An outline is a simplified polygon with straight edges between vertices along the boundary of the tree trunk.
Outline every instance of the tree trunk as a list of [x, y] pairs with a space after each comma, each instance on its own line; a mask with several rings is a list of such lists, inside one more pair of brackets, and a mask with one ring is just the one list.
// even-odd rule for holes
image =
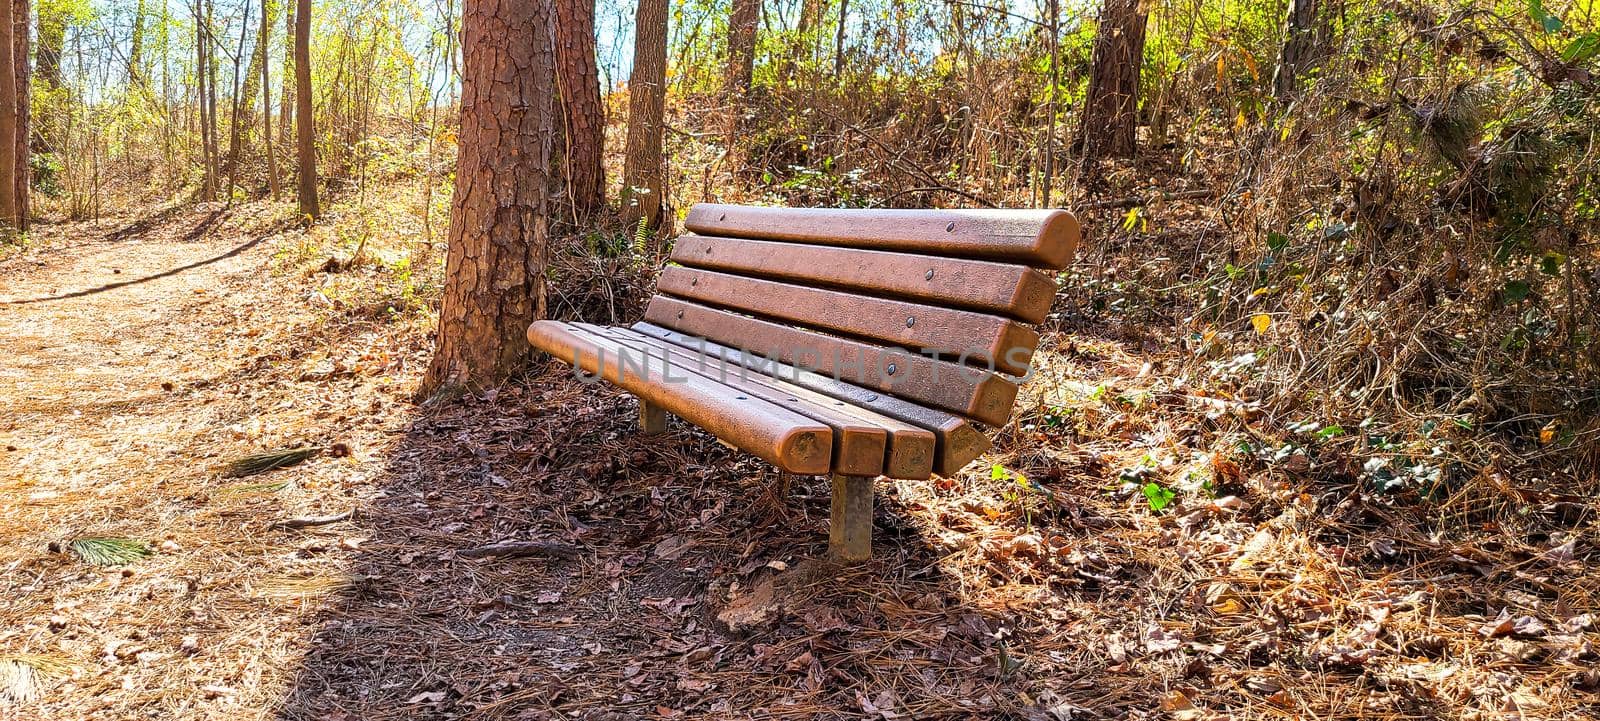
[[245, 45], [248, 36], [249, 0], [245, 0], [238, 46], [234, 54], [230, 126], [230, 142], [226, 165], [228, 184], [226, 202], [231, 205], [237, 183], [238, 162], [241, 150], [242, 122], [246, 105], [245, 98], [249, 97], [248, 82], [244, 83], [246, 90], [241, 93], [241, 67]]
[[0, 224], [9, 231], [18, 228], [18, 214], [16, 186], [18, 111], [17, 76], [14, 70], [15, 37], [14, 8], [11, 0], [0, 0]]
[[600, 95], [594, 32], [594, 0], [556, 0], [555, 47], [558, 90], [561, 98], [566, 140], [566, 171], [569, 195], [576, 216], [580, 220], [604, 204], [604, 173], [602, 163], [605, 127], [604, 112]]
[[848, 8], [849, 0], [840, 0], [840, 7], [836, 31], [833, 76], [838, 77], [842, 71], [843, 63], [844, 45], [846, 37], [846, 23], [848, 15]]
[[1277, 100], [1288, 103], [1297, 89], [1298, 77], [1312, 67], [1317, 59], [1313, 57], [1317, 38], [1322, 34], [1319, 30], [1318, 0], [1290, 0], [1284, 26], [1284, 41], [1273, 79], [1274, 95]]
[[639, 0], [636, 14], [634, 63], [629, 83], [629, 119], [625, 155], [623, 199], [624, 216], [630, 227], [652, 229], [659, 225], [662, 213], [662, 142], [665, 84], [668, 1], [664, 0]]
[[1083, 162], [1087, 167], [1104, 157], [1130, 158], [1135, 154], [1139, 80], [1142, 63], [1147, 16], [1140, 0], [1104, 0], [1095, 41], [1090, 79], [1077, 140]]
[[296, 83], [296, 117], [298, 156], [298, 198], [300, 214], [314, 220], [320, 216], [320, 209], [317, 193], [316, 159], [312, 110], [312, 89], [309, 53], [310, 31], [310, 0], [297, 0], [294, 29], [294, 52]]
[[38, 32], [38, 47], [36, 60], [38, 81], [49, 89], [60, 87], [60, 61], [65, 38], [66, 22], [60, 10], [42, 3], [39, 9]]
[[736, 156], [737, 140], [743, 127], [747, 97], [752, 85], [756, 35], [761, 9], [760, 0], [733, 0], [729, 21], [728, 46], [729, 50], [728, 65], [725, 91], [729, 108], [726, 143], [731, 157]]
[[216, 196], [215, 168], [212, 157], [214, 123], [210, 114], [215, 110], [208, 100], [210, 96], [211, 75], [208, 71], [210, 59], [209, 36], [206, 25], [206, 6], [204, 0], [195, 0], [193, 11], [195, 19], [196, 79], [196, 94], [198, 110], [203, 172], [200, 199], [204, 201], [214, 200]]
[[285, 49], [280, 107], [280, 145], [287, 151], [292, 140], [291, 131], [294, 126], [294, 88], [295, 74], [293, 44], [297, 0], [283, 0], [285, 13], [285, 39], [284, 43]]
[[30, 224], [31, 171], [30, 162], [30, 151], [32, 140], [30, 111], [31, 107], [31, 72], [29, 60], [29, 31], [31, 16], [30, 0], [14, 0], [14, 54], [16, 69], [17, 118], [15, 187], [18, 230], [26, 231]]
[[545, 314], [544, 283], [551, 157], [555, 125], [555, 55], [550, 0], [468, 0], [464, 3], [462, 45], [464, 58], [458, 155], [444, 290], [435, 351], [419, 394], [425, 398], [446, 389], [477, 389], [493, 385], [526, 366], [530, 349], [525, 333], [529, 324]]
[[756, 34], [761, 12], [761, 0], [733, 0], [729, 21], [729, 60], [727, 82], [727, 92], [737, 102], [741, 102], [752, 86]]
[[142, 66], [142, 55], [145, 13], [145, 0], [138, 0], [134, 14], [132, 31], [131, 46], [128, 59], [127, 77], [131, 86], [137, 86], [143, 84]]
[[267, 49], [270, 44], [271, 13], [274, 3], [269, 0], [263, 0], [262, 5], [262, 12], [258, 55], [261, 59], [260, 68], [260, 87], [262, 95], [263, 113], [262, 135], [268, 170], [270, 197], [275, 201], [279, 199], [281, 190], [277, 161], [274, 152], [272, 130], [272, 100], [270, 86], [270, 63], [266, 61]]

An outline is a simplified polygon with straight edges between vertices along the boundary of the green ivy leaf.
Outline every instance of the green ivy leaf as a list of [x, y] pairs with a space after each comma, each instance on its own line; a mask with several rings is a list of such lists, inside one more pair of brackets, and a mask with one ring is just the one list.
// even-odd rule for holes
[[1531, 293], [1532, 288], [1528, 282], [1520, 280], [1515, 280], [1506, 282], [1503, 292], [1504, 299], [1509, 303], [1517, 303], [1527, 298]]
[[1600, 54], [1600, 33], [1592, 32], [1578, 37], [1566, 46], [1561, 52], [1561, 59], [1565, 62], [1571, 64], [1579, 64], [1584, 63]]
[[1561, 266], [1565, 261], [1565, 255], [1552, 251], [1546, 253], [1541, 260], [1541, 270], [1545, 275], [1556, 276], [1560, 275]]
[[1146, 499], [1151, 511], [1159, 512], [1169, 505], [1175, 496], [1174, 492], [1154, 482], [1144, 484], [1141, 490]]

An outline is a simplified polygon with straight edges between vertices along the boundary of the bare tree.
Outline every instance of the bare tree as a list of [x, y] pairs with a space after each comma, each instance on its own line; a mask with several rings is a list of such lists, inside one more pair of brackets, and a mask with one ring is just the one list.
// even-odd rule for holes
[[545, 314], [544, 276], [548, 229], [549, 184], [555, 127], [555, 55], [550, 0], [468, 0], [464, 3], [462, 43], [464, 57], [459, 144], [446, 273], [435, 352], [419, 393], [427, 397], [452, 388], [474, 389], [497, 383], [524, 366], [531, 350], [525, 336], [527, 325]]
[[14, 54], [16, 69], [17, 119], [15, 178], [17, 218], [18, 230], [27, 230], [30, 223], [30, 202], [31, 190], [30, 155], [32, 144], [31, 121], [31, 65], [29, 61], [29, 32], [31, 12], [30, 0], [14, 0]]
[[270, 63], [267, 59], [270, 42], [271, 15], [274, 4], [271, 0], [262, 0], [262, 13], [257, 55], [261, 58], [260, 69], [260, 79], [263, 117], [262, 134], [266, 159], [268, 167], [268, 176], [271, 199], [278, 200], [281, 191], [279, 174], [273, 146], [272, 125], [272, 100], [270, 88]]
[[1133, 157], [1136, 147], [1138, 92], [1148, 14], [1140, 0], [1105, 0], [1100, 14], [1094, 47], [1090, 79], [1077, 140], [1083, 162], [1089, 167], [1102, 157]]
[[760, 17], [761, 7], [760, 0], [733, 0], [729, 20], [728, 48], [729, 52], [725, 91], [729, 108], [726, 144], [732, 154], [738, 146], [737, 140], [746, 110], [746, 100], [752, 85], [754, 64], [756, 32]]
[[298, 196], [299, 210], [302, 215], [314, 220], [320, 216], [320, 207], [317, 192], [316, 156], [312, 110], [312, 89], [309, 53], [310, 35], [310, 0], [297, 0], [294, 28], [294, 58], [296, 82], [296, 111], [298, 158]]
[[604, 110], [601, 102], [594, 33], [594, 0], [556, 0], [555, 45], [558, 90], [561, 98], [566, 142], [565, 165], [569, 196], [574, 210], [580, 219], [604, 204], [604, 173], [602, 165], [605, 127]]
[[15, 67], [15, 28], [13, 3], [8, 0], [0, 0], [0, 223], [9, 229], [17, 229], [19, 216], [17, 204], [16, 181], [17, 158], [18, 102]]
[[666, 51], [668, 0], [639, 0], [636, 13], [634, 62], [629, 84], [629, 121], [624, 163], [624, 186], [622, 193], [624, 216], [631, 226], [653, 229], [659, 225], [663, 208], [662, 157], [662, 140], [665, 91]]

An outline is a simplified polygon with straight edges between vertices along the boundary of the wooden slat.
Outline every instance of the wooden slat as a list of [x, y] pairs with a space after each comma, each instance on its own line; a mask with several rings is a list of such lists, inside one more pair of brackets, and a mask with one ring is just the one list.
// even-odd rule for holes
[[717, 204], [695, 204], [684, 223], [690, 231], [707, 235], [775, 240], [1021, 263], [1037, 267], [1060, 269], [1070, 263], [1080, 237], [1079, 225], [1074, 215], [1062, 210], [854, 210], [741, 206]]
[[689, 376], [681, 382], [666, 382], [660, 368], [645, 368], [642, 373], [602, 354], [602, 348], [592, 338], [553, 321], [537, 321], [530, 326], [527, 334], [531, 345], [613, 383], [644, 400], [657, 405], [785, 471], [803, 474], [821, 474], [830, 472], [833, 434], [828, 426], [762, 400], [751, 398], [732, 388], [699, 376]]
[[735, 309], [752, 314], [879, 341], [918, 352], [927, 350], [976, 365], [1018, 375], [1025, 374], [1039, 334], [1018, 322], [982, 313], [885, 299], [679, 266], [668, 266], [658, 280], [658, 291], [705, 304]]
[[829, 426], [833, 433], [833, 472], [875, 476], [883, 472], [888, 441], [888, 430], [825, 406], [812, 404], [792, 395], [747, 378], [741, 378], [741, 373], [721, 374], [690, 357], [685, 357], [674, 351], [664, 351], [633, 338], [617, 337], [602, 327], [570, 323], [566, 326], [575, 332], [588, 334], [592, 342], [614, 354], [626, 353], [633, 357], [643, 357], [650, 363], [660, 365], [664, 377], [671, 381], [682, 379], [686, 374], [694, 374], [735, 389], [743, 395], [763, 400]]
[[[630, 328], [610, 328], [578, 324], [583, 328], [659, 352], [664, 351], [677, 363], [691, 370], [736, 387], [755, 384], [780, 395], [768, 399], [809, 415], [808, 408], [818, 408], [848, 416], [853, 420], [883, 430], [887, 435], [887, 451], [884, 455], [882, 474], [891, 478], [910, 479], [926, 479], [933, 473], [937, 447], [934, 435], [931, 431], [821, 393], [779, 377], [767, 375], [726, 359], [714, 353], [704, 354], [640, 332]], [[840, 454], [835, 452], [835, 472], [841, 472]], [[829, 421], [826, 417], [812, 416], [818, 420]]]
[[1016, 383], [996, 374], [852, 340], [832, 337], [659, 295], [652, 298], [645, 315], [646, 321], [743, 349], [783, 362], [802, 366], [836, 378], [973, 418], [989, 425], [1001, 425], [1010, 415], [1017, 392]]
[[818, 284], [875, 295], [904, 298], [934, 304], [1008, 316], [1033, 324], [1044, 320], [1054, 296], [1055, 284], [1046, 274], [1024, 265], [870, 250], [685, 234], [676, 239], [671, 259], [682, 265], [806, 284]]
[[643, 336], [661, 339], [684, 348], [689, 352], [720, 357], [731, 363], [766, 373], [848, 403], [929, 430], [936, 440], [934, 472], [944, 475], [953, 475], [990, 448], [991, 441], [962, 417], [784, 363], [745, 354], [734, 348], [646, 322], [633, 325], [631, 329]]

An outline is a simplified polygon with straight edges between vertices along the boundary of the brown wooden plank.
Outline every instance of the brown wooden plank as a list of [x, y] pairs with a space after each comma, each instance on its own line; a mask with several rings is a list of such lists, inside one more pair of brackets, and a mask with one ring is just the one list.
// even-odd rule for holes
[[735, 389], [692, 374], [680, 382], [666, 382], [660, 368], [627, 368], [614, 357], [608, 359], [593, 339], [554, 321], [537, 321], [530, 326], [527, 334], [531, 345], [613, 383], [644, 400], [657, 405], [785, 471], [804, 474], [822, 474], [831, 471], [832, 433], [830, 427], [760, 399], [749, 398]]
[[683, 265], [792, 282], [818, 284], [875, 295], [895, 297], [1013, 317], [1032, 324], [1043, 321], [1054, 297], [1055, 283], [1044, 273], [1024, 265], [860, 249], [685, 234], [675, 240], [671, 260]]
[[1060, 210], [906, 210], [874, 209], [864, 210], [764, 207], [715, 204], [693, 205], [684, 224], [690, 231], [707, 235], [775, 240], [1021, 263], [1037, 267], [1061, 269], [1070, 263], [1081, 235], [1078, 221], [1071, 213]]
[[631, 328], [641, 334], [679, 345], [691, 353], [703, 353], [724, 358], [732, 363], [775, 376], [860, 407], [932, 431], [936, 442], [934, 472], [950, 476], [988, 450], [991, 444], [987, 437], [960, 416], [790, 365], [744, 353], [734, 348], [642, 321]]
[[644, 316], [646, 321], [734, 346], [774, 360], [797, 365], [856, 384], [964, 415], [990, 425], [1000, 425], [1010, 416], [1018, 386], [1001, 375], [872, 344], [825, 335], [741, 315], [666, 296], [653, 296]]
[[[665, 349], [677, 363], [734, 386], [741, 380], [766, 387], [801, 405], [795, 408], [804, 413], [806, 405], [829, 409], [886, 431], [888, 439], [882, 474], [891, 478], [908, 479], [926, 479], [933, 473], [937, 452], [936, 438], [930, 430], [896, 419], [816, 391], [777, 376], [765, 374], [712, 353], [702, 354], [657, 337], [651, 337], [631, 328], [603, 327], [577, 324], [586, 329], [633, 342], [652, 349]], [[835, 467], [838, 473], [839, 455], [836, 450]]]
[[643, 335], [668, 341], [696, 353], [714, 354], [736, 364], [766, 372], [818, 392], [931, 431], [936, 441], [934, 471], [942, 475], [953, 475], [990, 448], [991, 441], [962, 417], [795, 366], [756, 357], [729, 346], [647, 322], [634, 324], [632, 329]]
[[679, 266], [668, 266], [658, 279], [657, 291], [705, 304], [727, 308], [811, 327], [871, 339], [919, 352], [930, 351], [974, 365], [1018, 375], [1028, 373], [1028, 362], [1040, 336], [1033, 329], [1014, 321], [988, 314], [874, 297]]
[[612, 353], [643, 357], [650, 363], [660, 363], [665, 378], [678, 379], [690, 372], [737, 390], [743, 395], [763, 400], [829, 426], [833, 432], [833, 472], [877, 476], [883, 472], [888, 442], [888, 430], [827, 406], [809, 403], [796, 396], [740, 376], [755, 374], [738, 372], [721, 374], [690, 357], [681, 356], [677, 351], [657, 348], [633, 338], [618, 337], [603, 327], [568, 323], [568, 327], [576, 332], [588, 334], [594, 343]]

